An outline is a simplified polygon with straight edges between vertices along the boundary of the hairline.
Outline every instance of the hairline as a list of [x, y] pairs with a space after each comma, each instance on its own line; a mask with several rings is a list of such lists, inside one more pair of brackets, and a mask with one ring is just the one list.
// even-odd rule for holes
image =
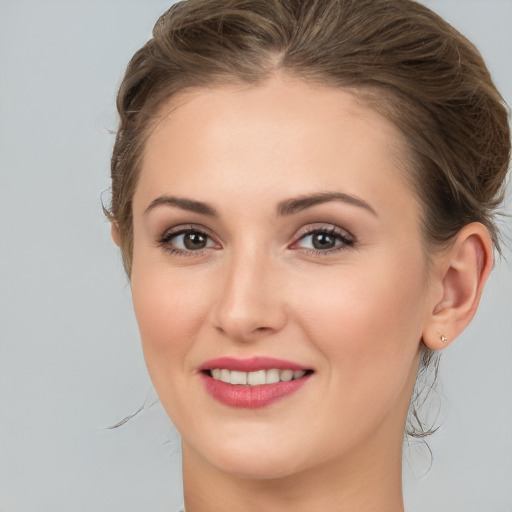
[[[328, 76], [324, 76], [319, 73], [311, 73], [305, 76], [292, 68], [282, 67], [280, 59], [274, 58], [270, 57], [278, 67], [262, 72], [259, 79], [252, 81], [246, 80], [235, 74], [221, 73], [212, 73], [210, 77], [206, 75], [194, 83], [180, 85], [167, 95], [163, 95], [156, 105], [144, 106], [140, 112], [151, 117], [148, 124], [141, 132], [141, 149], [134, 167], [135, 179], [131, 196], [130, 231], [128, 245], [122, 244], [123, 251], [128, 251], [130, 272], [133, 258], [133, 201], [143, 167], [148, 140], [163, 121], [188, 101], [201, 92], [225, 90], [235, 92], [264, 86], [268, 81], [277, 76], [291, 83], [304, 83], [319, 89], [338, 89], [349, 93], [359, 105], [374, 112], [391, 126], [396, 136], [395, 143], [389, 146], [390, 153], [396, 162], [396, 167], [403, 181], [418, 202], [420, 213], [420, 229], [425, 258], [430, 268], [432, 261], [432, 257], [450, 245], [450, 240], [443, 244], [435, 243], [428, 238], [428, 221], [424, 202], [421, 198], [421, 188], [418, 182], [420, 162], [406, 135], [388, 113], [398, 110], [393, 104], [393, 100], [398, 100], [398, 95], [383, 86], [375, 85], [346, 85]], [[144, 113], [144, 107], [153, 108], [153, 112]], [[209, 78], [208, 85], [197, 83]], [[383, 103], [387, 108], [381, 108]]]

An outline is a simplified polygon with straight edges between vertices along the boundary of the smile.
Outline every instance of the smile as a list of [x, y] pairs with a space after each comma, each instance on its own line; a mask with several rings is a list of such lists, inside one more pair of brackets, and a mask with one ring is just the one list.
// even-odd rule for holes
[[199, 375], [208, 394], [222, 404], [232, 408], [241, 408], [252, 409], [265, 407], [294, 394], [308, 382], [314, 371], [296, 363], [265, 357], [256, 357], [244, 360], [225, 357], [205, 362], [199, 369]]
[[249, 372], [215, 368], [210, 371], [210, 376], [215, 380], [234, 385], [239, 385], [256, 386], [268, 384], [274, 384], [280, 382], [289, 382], [289, 381], [302, 378], [306, 374], [306, 370], [300, 370], [278, 369], [274, 368], [266, 370], [262, 370]]

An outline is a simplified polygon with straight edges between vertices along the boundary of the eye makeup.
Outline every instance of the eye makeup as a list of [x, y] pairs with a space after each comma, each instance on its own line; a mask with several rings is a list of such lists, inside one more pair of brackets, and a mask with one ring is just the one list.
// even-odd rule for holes
[[[323, 224], [303, 227], [295, 236], [288, 248], [292, 250], [301, 250], [304, 254], [320, 257], [333, 254], [351, 247], [355, 244], [355, 238], [345, 230], [336, 226]], [[178, 226], [167, 231], [158, 239], [157, 244], [168, 253], [175, 256], [192, 257], [198, 257], [210, 250], [218, 250], [222, 247], [207, 230], [196, 225], [188, 225], [184, 226]]]
[[295, 250], [299, 249], [303, 249], [306, 254], [320, 257], [333, 254], [353, 246], [355, 242], [355, 238], [345, 230], [335, 226], [324, 226], [307, 227], [297, 234], [297, 240], [292, 244], [291, 248]]
[[163, 235], [158, 239], [157, 244], [169, 254], [178, 256], [189, 257], [198, 257], [204, 255], [205, 252], [211, 249], [220, 249], [221, 247], [205, 229], [195, 225], [189, 225], [185, 226], [178, 226], [169, 230], [165, 231]]

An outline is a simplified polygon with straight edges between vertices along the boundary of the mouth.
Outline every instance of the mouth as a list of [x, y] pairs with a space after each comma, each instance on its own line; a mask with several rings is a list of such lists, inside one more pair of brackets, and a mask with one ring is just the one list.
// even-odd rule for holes
[[242, 360], [230, 358], [220, 358], [204, 363], [198, 370], [207, 392], [215, 399], [221, 403], [230, 407], [251, 409], [264, 407], [294, 394], [308, 382], [315, 371], [292, 362], [269, 358], [257, 357], [252, 359]]
[[312, 370], [296, 370], [272, 368], [265, 370], [251, 371], [251, 372], [231, 370], [223, 368], [216, 368], [208, 370], [204, 370], [203, 373], [215, 380], [223, 382], [228, 384], [235, 385], [258, 386], [270, 384], [275, 384], [281, 382], [287, 382], [299, 379], [312, 372]]

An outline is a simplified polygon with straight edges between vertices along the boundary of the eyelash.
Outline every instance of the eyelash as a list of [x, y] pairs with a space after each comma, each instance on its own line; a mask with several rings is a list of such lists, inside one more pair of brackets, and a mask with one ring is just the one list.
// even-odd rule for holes
[[212, 236], [200, 228], [193, 226], [189, 226], [165, 232], [158, 241], [158, 245], [164, 249], [168, 254], [184, 257], [197, 257], [201, 255], [211, 247], [206, 247], [202, 249], [194, 250], [187, 250], [179, 249], [170, 245], [172, 240], [181, 235], [188, 234], [198, 234], [209, 240], [212, 240]]
[[[309, 237], [319, 234], [329, 236], [342, 243], [340, 243], [329, 249], [322, 250], [318, 249], [304, 249], [304, 253], [308, 255], [318, 256], [320, 257], [338, 252], [354, 246], [355, 242], [354, 238], [347, 232], [335, 227], [325, 228], [327, 227], [320, 227], [318, 228], [309, 228], [298, 235], [291, 246], [292, 248], [302, 241]], [[168, 254], [184, 257], [199, 257], [211, 247], [195, 250], [188, 249], [188, 250], [179, 249], [171, 245], [171, 241], [181, 235], [188, 234], [195, 234], [200, 235], [209, 240], [213, 240], [211, 236], [206, 231], [194, 226], [189, 226], [165, 232], [158, 241], [158, 245], [164, 249]]]
[[354, 237], [344, 230], [334, 227], [328, 227], [310, 228], [299, 234], [296, 240], [292, 245], [293, 246], [306, 239], [306, 238], [321, 234], [331, 237], [336, 241], [340, 241], [340, 243], [329, 249], [319, 250], [321, 249], [305, 249], [304, 253], [308, 255], [319, 256], [325, 256], [342, 251], [354, 246], [355, 242]]

